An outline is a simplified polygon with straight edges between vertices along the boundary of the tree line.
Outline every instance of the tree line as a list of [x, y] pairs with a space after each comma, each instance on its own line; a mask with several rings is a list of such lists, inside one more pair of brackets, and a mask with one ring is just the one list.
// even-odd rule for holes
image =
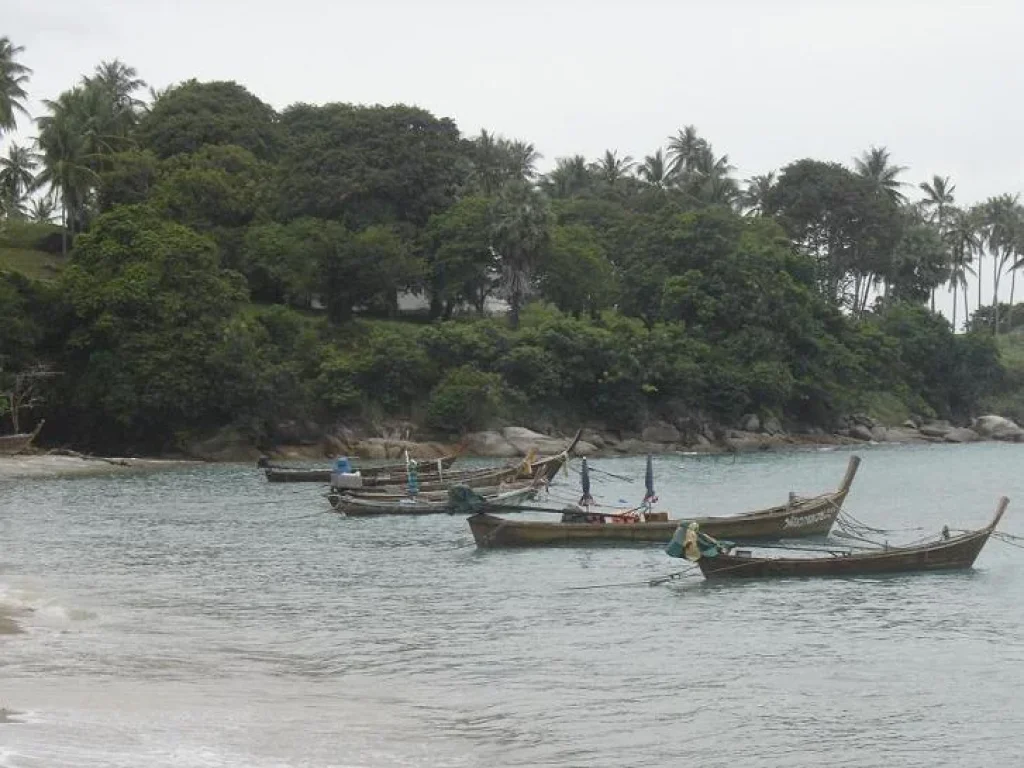
[[[967, 210], [956, 208], [953, 183], [939, 176], [922, 185], [923, 200], [908, 203], [901, 174], [883, 147], [867, 150], [851, 167], [806, 158], [741, 184], [730, 161], [689, 125], [640, 162], [611, 150], [592, 162], [581, 156], [558, 158], [548, 174], [538, 171], [541, 155], [531, 143], [487, 131], [466, 137], [452, 120], [406, 105], [294, 104], [278, 112], [237, 83], [187, 81], [140, 98], [146, 84], [132, 67], [113, 59], [44, 104], [32, 146], [10, 145], [0, 167], [4, 222], [59, 220], [60, 250], [70, 257], [55, 285], [39, 285], [9, 275], [0, 289], [0, 305], [21, 319], [0, 335], [9, 368], [47, 362], [65, 373], [51, 383], [54, 416], [71, 435], [125, 435], [164, 446], [204, 427], [232, 424], [259, 438], [270, 435], [281, 420], [413, 417], [443, 432], [470, 429], [518, 412], [564, 414], [632, 428], [648, 417], [733, 419], [752, 411], [822, 425], [886, 392], [917, 413], [968, 414], [1001, 377], [998, 357], [987, 333], [959, 334], [931, 310], [935, 291], [952, 282], [968, 316], [965, 278], [989, 259], [997, 279], [1007, 275], [1013, 288], [1022, 250], [1021, 206], [1007, 195]], [[9, 131], [25, 108], [29, 75], [20, 49], [4, 37], [0, 41], [0, 129]], [[399, 296], [410, 291], [429, 299], [428, 325], [391, 324], [366, 318], [397, 318]], [[507, 321], [486, 317], [485, 309], [495, 296], [508, 303]], [[999, 333], [1001, 312], [993, 312], [983, 329]]]

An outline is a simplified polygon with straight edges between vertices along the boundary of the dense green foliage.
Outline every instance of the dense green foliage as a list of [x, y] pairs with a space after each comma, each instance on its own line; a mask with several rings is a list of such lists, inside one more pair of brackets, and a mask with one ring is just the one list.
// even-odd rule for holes
[[[0, 174], [8, 203], [5, 224], [18, 229], [34, 189], [48, 188], [65, 225], [46, 234], [48, 251], [71, 251], [58, 282], [46, 286], [11, 274], [0, 279], [2, 377], [35, 366], [62, 374], [48, 379], [45, 407], [57, 434], [96, 446], [172, 447], [220, 426], [234, 426], [259, 441], [288, 421], [344, 422], [410, 418], [438, 433], [456, 433], [512, 418], [563, 425], [589, 419], [627, 430], [659, 417], [691, 430], [707, 420], [731, 424], [747, 413], [778, 416], [792, 425], [831, 426], [840, 416], [884, 402], [889, 410], [963, 418], [1006, 382], [982, 312], [976, 333], [959, 334], [925, 306], [937, 286], [959, 280], [979, 248], [978, 227], [1012, 279], [1019, 243], [1014, 200], [995, 200], [971, 219], [954, 208], [949, 180], [932, 180], [922, 204], [907, 204], [886, 152], [872, 148], [853, 168], [806, 159], [740, 186], [726, 157], [688, 126], [640, 164], [610, 151], [594, 164], [582, 157], [558, 158], [551, 173], [539, 176], [534, 146], [489, 134], [464, 138], [453, 121], [412, 106], [294, 105], [279, 113], [237, 83], [186, 81], [143, 103], [132, 96], [143, 84], [131, 68], [114, 60], [51, 102], [39, 123], [38, 155], [13, 146]], [[399, 305], [412, 294], [424, 297], [423, 323], [403, 318]], [[507, 313], [489, 314], [497, 298], [506, 302]], [[52, 214], [36, 196], [40, 221]]]

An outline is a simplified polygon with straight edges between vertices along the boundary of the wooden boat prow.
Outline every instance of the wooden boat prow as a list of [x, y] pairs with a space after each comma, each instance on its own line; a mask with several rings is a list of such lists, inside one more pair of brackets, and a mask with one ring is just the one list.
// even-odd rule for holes
[[993, 520], [983, 528], [913, 546], [903, 547], [890, 547], [871, 552], [848, 554], [835, 554], [825, 557], [753, 557], [748, 554], [723, 553], [710, 557], [700, 557], [697, 562], [706, 579], [745, 578], [850, 576], [931, 571], [970, 569], [1007, 509], [1009, 498], [1001, 497]]
[[15, 455], [27, 449], [35, 439], [44, 425], [45, 420], [41, 420], [31, 433], [19, 433], [0, 436], [0, 455], [5, 455], [10, 456]]

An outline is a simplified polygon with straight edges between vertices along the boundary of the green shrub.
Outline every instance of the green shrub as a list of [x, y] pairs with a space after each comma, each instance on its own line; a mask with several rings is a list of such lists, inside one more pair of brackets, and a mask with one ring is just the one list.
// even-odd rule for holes
[[427, 423], [433, 428], [446, 433], [458, 433], [484, 428], [499, 413], [503, 403], [503, 385], [500, 375], [482, 372], [468, 366], [463, 366], [450, 371], [431, 391], [427, 409]]

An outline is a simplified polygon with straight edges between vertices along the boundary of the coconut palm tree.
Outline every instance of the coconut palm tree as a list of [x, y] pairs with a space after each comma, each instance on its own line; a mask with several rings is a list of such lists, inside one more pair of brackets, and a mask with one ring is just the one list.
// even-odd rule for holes
[[[948, 226], [948, 213], [955, 201], [954, 194], [956, 187], [950, 183], [949, 177], [941, 177], [937, 175], [933, 175], [932, 181], [919, 183], [919, 189], [925, 193], [924, 199], [920, 201], [920, 206], [934, 225], [938, 227], [940, 235], [944, 236]], [[931, 297], [931, 310], [935, 312], [935, 290], [933, 289]]]
[[0, 189], [7, 200], [19, 207], [17, 203], [21, 202], [34, 186], [35, 176], [34, 171], [38, 166], [39, 157], [27, 147], [12, 143], [8, 149], [8, 155], [0, 158]]
[[948, 225], [943, 237], [950, 254], [950, 283], [953, 294], [953, 312], [952, 323], [955, 332], [957, 327], [958, 289], [963, 293], [963, 310], [965, 321], [969, 318], [968, 287], [967, 276], [977, 274], [972, 265], [975, 253], [980, 253], [983, 246], [977, 209], [965, 210], [951, 206], [947, 212]]
[[617, 188], [622, 181], [630, 176], [636, 164], [631, 156], [627, 155], [621, 158], [618, 157], [617, 151], [606, 150], [604, 156], [591, 166], [591, 171], [600, 182], [611, 188]]
[[776, 174], [773, 170], [766, 174], [753, 176], [745, 181], [746, 185], [740, 196], [740, 203], [748, 215], [763, 215], [765, 208], [765, 202], [776, 180]]
[[514, 180], [525, 181], [532, 181], [537, 177], [536, 165], [543, 156], [537, 151], [532, 143], [516, 140], [510, 142], [500, 138], [498, 144], [502, 146], [507, 158], [507, 166], [510, 177]]
[[571, 158], [556, 158], [556, 167], [542, 179], [542, 186], [550, 198], [568, 198], [578, 194], [589, 187], [592, 181], [590, 169], [583, 155], [576, 155]]
[[650, 186], [659, 189], [666, 187], [669, 181], [669, 173], [663, 149], [659, 148], [653, 155], [646, 156], [643, 163], [639, 167], [637, 171], [638, 176]]
[[919, 189], [924, 192], [925, 196], [921, 202], [924, 209], [932, 214], [932, 221], [942, 228], [946, 221], [946, 213], [953, 205], [955, 201], [954, 194], [957, 186], [951, 183], [949, 177], [941, 177], [934, 174], [931, 182], [923, 182], [919, 184]]
[[903, 203], [907, 200], [900, 190], [904, 183], [896, 179], [907, 167], [890, 164], [890, 152], [884, 147], [872, 146], [854, 161], [856, 172], [861, 176], [874, 182], [877, 188], [898, 205]]
[[6, 35], [0, 39], [0, 133], [13, 130], [16, 126], [18, 112], [27, 117], [28, 112], [24, 104], [27, 97], [27, 92], [24, 87], [33, 71], [15, 60], [24, 50], [24, 46], [14, 46]]
[[95, 68], [94, 76], [83, 76], [83, 85], [104, 92], [110, 101], [112, 109], [112, 126], [118, 135], [125, 136], [136, 124], [144, 102], [134, 97], [134, 93], [148, 84], [138, 76], [137, 70], [117, 59], [108, 62], [104, 61]]
[[999, 328], [999, 287], [1004, 270], [1015, 262], [1014, 255], [1021, 225], [1021, 215], [1018, 195], [1003, 194], [988, 199], [982, 206], [984, 217], [984, 235], [986, 244], [993, 258], [993, 333], [998, 336]]
[[708, 148], [708, 142], [699, 136], [696, 127], [692, 125], [688, 125], [678, 131], [675, 137], [669, 137], [668, 150], [668, 157], [670, 161], [669, 174], [674, 175], [681, 175], [687, 173], [703, 150]]
[[43, 101], [50, 113], [37, 119], [39, 134], [36, 141], [42, 157], [42, 169], [36, 180], [36, 187], [48, 186], [59, 201], [64, 238], [63, 250], [66, 254], [66, 236], [69, 229], [72, 233], [86, 221], [88, 201], [98, 176], [93, 166], [98, 151], [105, 143], [99, 117], [90, 114], [90, 109], [95, 108], [94, 93], [90, 95], [85, 88], [77, 87], [63, 93], [55, 100]]
[[0, 229], [3, 228], [4, 220], [17, 220], [24, 219], [26, 215], [25, 198], [16, 197], [7, 189], [0, 189]]
[[470, 183], [475, 187], [477, 191], [486, 196], [494, 195], [502, 184], [506, 173], [503, 148], [499, 144], [499, 137], [483, 128], [479, 135], [471, 140], [473, 146], [472, 153], [472, 170], [470, 174]]
[[29, 214], [32, 221], [38, 223], [51, 223], [55, 212], [55, 207], [52, 199], [49, 195], [33, 199]]
[[1015, 280], [1017, 271], [1024, 263], [1024, 212], [1024, 207], [1017, 203], [1012, 209], [1011, 218], [1011, 232], [1009, 246], [1009, 257], [1010, 291], [1007, 318], [1007, 327], [1009, 331], [1013, 329], [1013, 318], [1015, 295]]
[[716, 156], [711, 145], [706, 142], [691, 160], [680, 180], [689, 194], [705, 204], [731, 205], [739, 196], [739, 186], [730, 174], [736, 169], [730, 164], [728, 155]]
[[518, 328], [520, 311], [531, 289], [534, 270], [546, 250], [550, 239], [551, 215], [546, 198], [526, 181], [515, 181], [505, 186], [491, 210], [492, 221], [491, 234], [493, 249], [500, 259], [503, 287], [510, 306], [510, 323], [513, 328]]

